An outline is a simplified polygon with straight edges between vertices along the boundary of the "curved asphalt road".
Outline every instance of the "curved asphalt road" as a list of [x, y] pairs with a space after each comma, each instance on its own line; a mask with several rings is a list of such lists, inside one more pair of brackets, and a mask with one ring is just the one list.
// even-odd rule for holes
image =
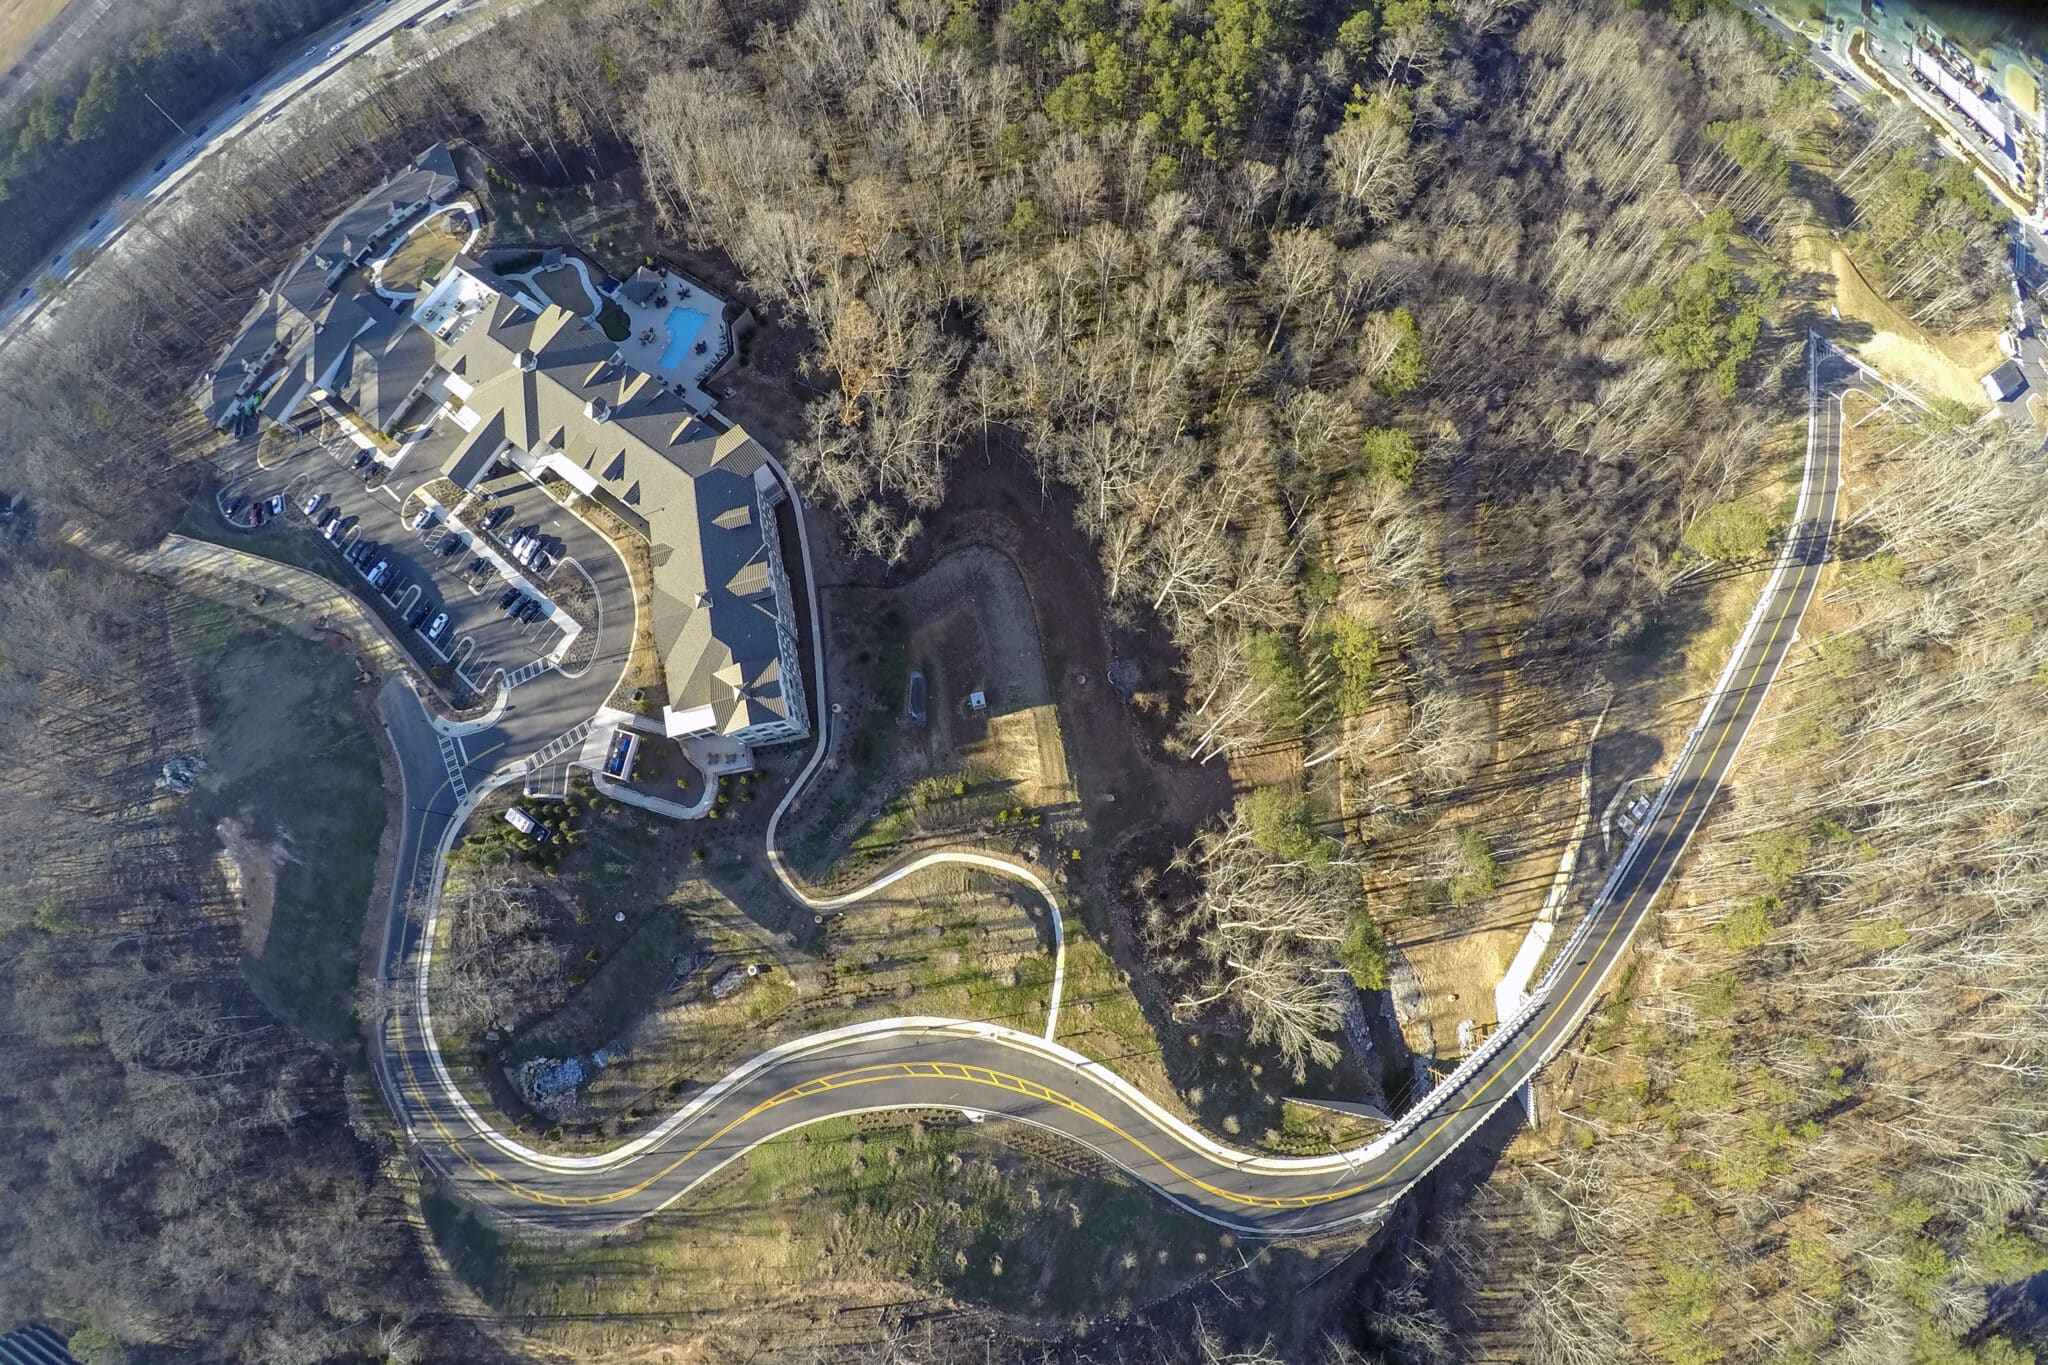
[[[1232, 1151], [1168, 1114], [1110, 1071], [1037, 1035], [943, 1018], [887, 1020], [812, 1036], [752, 1059], [641, 1138], [601, 1157], [561, 1158], [527, 1150], [497, 1131], [464, 1100], [432, 1042], [424, 992], [431, 931], [405, 912], [415, 897], [431, 911], [445, 848], [482, 791], [522, 776], [529, 757], [590, 718], [623, 668], [631, 632], [624, 621], [606, 621], [593, 665], [573, 679], [551, 669], [512, 691], [502, 712], [458, 734], [436, 722], [396, 683], [380, 699], [404, 782], [405, 812], [384, 955], [387, 979], [398, 987], [373, 1049], [379, 1079], [423, 1161], [443, 1171], [467, 1196], [505, 1216], [575, 1233], [608, 1230], [667, 1206], [759, 1141], [802, 1124], [862, 1110], [932, 1107], [1002, 1115], [1045, 1127], [1093, 1149], [1195, 1213], [1253, 1235], [1289, 1235], [1372, 1220], [1466, 1139], [1569, 1039], [1707, 814], [1792, 644], [1829, 548], [1839, 475], [1840, 389], [1855, 378], [1816, 341], [1815, 395], [1801, 508], [1781, 561], [1651, 816], [1530, 1003], [1412, 1112], [1367, 1147], [1326, 1157], [1278, 1159]], [[402, 25], [437, 10], [448, 0], [401, 0], [364, 9], [211, 121], [222, 126], [179, 147], [61, 250], [51, 267], [61, 273], [79, 248], [112, 246], [133, 219], [185, 183], [203, 150], [248, 130]], [[0, 302], [0, 344], [13, 339], [48, 310], [32, 293]], [[616, 555], [589, 567], [609, 603], [631, 599]], [[771, 844], [769, 862], [796, 899], [824, 908], [791, 879]], [[822, 716], [825, 692], [821, 661], [815, 696]]]
[[[1747, 629], [1653, 810], [1587, 917], [1525, 1009], [1413, 1112], [1372, 1143], [1354, 1151], [1316, 1158], [1270, 1158], [1230, 1150], [1167, 1113], [1108, 1070], [1044, 1038], [992, 1025], [928, 1018], [885, 1020], [814, 1035], [757, 1057], [711, 1087], [646, 1135], [600, 1157], [562, 1157], [531, 1151], [498, 1132], [463, 1098], [428, 1038], [425, 944], [417, 927], [395, 915], [388, 964], [400, 987], [382, 1038], [381, 1059], [390, 1092], [422, 1157], [473, 1200], [509, 1218], [572, 1234], [616, 1228], [673, 1203], [753, 1145], [793, 1127], [849, 1112], [926, 1107], [997, 1114], [1055, 1131], [1115, 1162], [1175, 1202], [1215, 1222], [1254, 1235], [1300, 1235], [1374, 1219], [1467, 1138], [1565, 1043], [1601, 995], [1602, 984], [1705, 819], [1795, 639], [1828, 552], [1838, 497], [1841, 392], [1854, 374], [1815, 343], [1814, 400], [1799, 517]], [[408, 862], [425, 885], [456, 810], [444, 792], [422, 804]]]

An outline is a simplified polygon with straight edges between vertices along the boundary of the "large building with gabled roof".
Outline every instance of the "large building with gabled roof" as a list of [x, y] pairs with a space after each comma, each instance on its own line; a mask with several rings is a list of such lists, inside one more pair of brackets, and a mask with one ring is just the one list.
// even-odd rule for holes
[[453, 155], [444, 144], [435, 144], [408, 166], [335, 217], [310, 249], [285, 270], [247, 315], [235, 339], [202, 384], [200, 403], [215, 424], [230, 429], [251, 415], [286, 422], [315, 391], [341, 394], [378, 431], [390, 430], [415, 395], [409, 387], [430, 355], [430, 344], [409, 325], [403, 302], [386, 299], [351, 272], [392, 240], [396, 231], [461, 188]]
[[460, 486], [471, 486], [501, 460], [558, 476], [645, 536], [651, 552], [653, 629], [669, 693], [663, 727], [672, 736], [713, 735], [755, 745], [800, 738], [810, 733], [790, 584], [783, 563], [775, 512], [787, 494], [761, 447], [743, 429], [714, 427], [662, 381], [625, 364], [616, 345], [594, 324], [556, 305], [540, 307], [485, 283], [475, 262], [459, 256], [413, 314], [435, 345], [435, 372], [429, 379], [466, 435], [444, 462], [443, 471]]

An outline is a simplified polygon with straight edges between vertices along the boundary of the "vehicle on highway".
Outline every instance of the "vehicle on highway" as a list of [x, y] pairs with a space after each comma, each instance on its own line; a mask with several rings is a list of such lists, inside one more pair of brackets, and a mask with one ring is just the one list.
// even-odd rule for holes
[[408, 30], [416, 28], [421, 21], [420, 16], [414, 16], [403, 23], [401, 27]]
[[87, 231], [97, 228], [103, 220], [103, 215], [92, 219], [86, 226]]
[[201, 124], [195, 131], [193, 135], [195, 138], [202, 137], [208, 133], [210, 124]]
[[250, 92], [244, 94], [238, 101], [238, 105], [247, 105], [254, 97], [254, 92]]
[[340, 41], [332, 45], [328, 50], [327, 56], [332, 57], [338, 55], [346, 49], [346, 41]]
[[153, 172], [160, 172], [164, 170], [168, 164], [170, 158], [165, 158], [158, 161], [153, 168]]

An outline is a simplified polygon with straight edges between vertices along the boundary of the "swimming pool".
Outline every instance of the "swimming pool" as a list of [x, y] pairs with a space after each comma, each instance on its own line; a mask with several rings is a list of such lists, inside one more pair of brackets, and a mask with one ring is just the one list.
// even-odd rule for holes
[[695, 308], [676, 307], [669, 310], [666, 327], [670, 340], [659, 364], [663, 370], [676, 370], [692, 348], [709, 319], [705, 313]]

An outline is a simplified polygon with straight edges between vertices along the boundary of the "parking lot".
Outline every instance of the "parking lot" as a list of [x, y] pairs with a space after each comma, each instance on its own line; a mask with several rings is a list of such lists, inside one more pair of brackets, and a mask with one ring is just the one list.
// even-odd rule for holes
[[[409, 432], [397, 457], [369, 450], [333, 422], [307, 424], [291, 454], [271, 469], [255, 469], [254, 442], [247, 443], [246, 469], [221, 494], [221, 509], [232, 526], [245, 527], [283, 518], [331, 551], [362, 599], [376, 608], [423, 664], [482, 692], [500, 669], [517, 685], [559, 655], [579, 626], [547, 597], [544, 583], [556, 573], [580, 583], [589, 581], [573, 563], [564, 569], [561, 559], [610, 555], [602, 540], [517, 472], [503, 472], [460, 508], [461, 529], [423, 492], [462, 433], [445, 419]], [[578, 608], [588, 618], [601, 608], [601, 602]], [[515, 545], [527, 554], [523, 566], [510, 553]]]

